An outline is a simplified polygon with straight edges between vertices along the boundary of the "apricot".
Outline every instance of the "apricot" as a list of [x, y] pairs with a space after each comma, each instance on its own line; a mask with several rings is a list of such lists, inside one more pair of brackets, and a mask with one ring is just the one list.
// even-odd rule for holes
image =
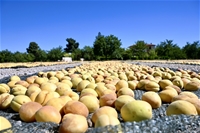
[[25, 94], [26, 95], [30, 97], [30, 95], [34, 92], [41, 92], [41, 89], [37, 86], [32, 85], [28, 87]]
[[10, 105], [12, 100], [14, 97], [14, 95], [10, 95], [9, 93], [4, 93], [0, 95], [0, 109], [5, 109], [9, 108]]
[[29, 102], [24, 104], [20, 107], [19, 111], [19, 115], [21, 119], [22, 120], [26, 122], [34, 122], [35, 120], [35, 114], [41, 107], [42, 109], [42, 105], [36, 102]]
[[42, 83], [40, 87], [42, 91], [47, 91], [51, 92], [55, 91], [57, 87], [54, 83], [45, 82], [43, 83]]
[[63, 110], [64, 114], [68, 114], [69, 113], [83, 115], [81, 116], [87, 117], [89, 115], [89, 111], [86, 105], [79, 101], [77, 101], [71, 100], [73, 101], [69, 101], [63, 106]]
[[111, 115], [102, 115], [100, 116], [99, 116], [95, 123], [95, 128], [100, 127], [104, 127], [110, 125], [115, 126], [116, 125], [120, 125], [120, 121], [118, 120], [119, 119]]
[[30, 84], [26, 81], [22, 80], [18, 81], [14, 84], [17, 85], [21, 85], [27, 88], [29, 85]]
[[128, 82], [124, 80], [120, 80], [116, 83], [115, 88], [116, 86], [116, 91], [119, 91], [121, 88], [126, 87], [128, 88]]
[[63, 110], [63, 106], [67, 103], [65, 101], [60, 98], [53, 98], [49, 100], [44, 106], [52, 106], [57, 109], [60, 113], [61, 115], [64, 114]]
[[[56, 97], [55, 94], [55, 92], [41, 91], [42, 92], [38, 92], [40, 93], [36, 96], [35, 101], [36, 102], [40, 103], [41, 105], [45, 105], [49, 100]], [[57, 97], [59, 97], [58, 95]]]
[[182, 80], [180, 79], [174, 79], [172, 82], [173, 84], [177, 86], [181, 89], [184, 87], [184, 84]]
[[162, 79], [164, 80], [160, 80], [158, 84], [159, 84], [161, 89], [163, 89], [167, 86], [169, 85], [173, 85], [173, 83], [168, 79]]
[[122, 95], [128, 95], [134, 97], [134, 93], [132, 89], [131, 91], [131, 89], [127, 87], [122, 87], [124, 88], [119, 89], [117, 93], [117, 95], [118, 97]]
[[82, 81], [82, 78], [78, 77], [75, 77], [71, 79], [72, 84], [73, 84], [72, 88], [76, 89], [78, 84], [80, 84], [78, 83]]
[[1, 83], [0, 86], [0, 94], [5, 93], [9, 93], [10, 92], [10, 88], [7, 84]]
[[64, 83], [57, 85], [57, 87], [55, 91], [61, 95], [63, 95], [68, 91], [72, 91], [70, 86], [67, 84]]
[[160, 97], [156, 92], [152, 91], [147, 91], [149, 92], [145, 92], [142, 96], [142, 100], [147, 102], [151, 105], [153, 109], [159, 108], [161, 106], [162, 102]]
[[65, 83], [69, 85], [71, 89], [73, 85], [72, 82], [68, 79], [64, 79], [60, 81], [62, 82], [60, 83]]
[[116, 92], [116, 88], [115, 85], [111, 84], [105, 84], [105, 87], [108, 89], [114, 91], [112, 92]]
[[13, 88], [14, 87], [16, 82], [18, 82], [16, 80], [12, 80], [8, 82], [7, 85], [11, 88]]
[[196, 81], [191, 81], [187, 83], [184, 87], [185, 90], [190, 91], [198, 91], [196, 90], [200, 89], [200, 83]]
[[59, 111], [55, 108], [52, 106], [44, 106], [38, 110], [35, 114], [35, 118], [37, 122], [53, 122], [59, 124], [61, 120], [61, 115]]
[[126, 95], [122, 95], [118, 97], [115, 101], [115, 107], [117, 111], [120, 111], [121, 107], [125, 104], [131, 101], [135, 100], [132, 96]]
[[174, 90], [164, 90], [160, 92], [159, 95], [162, 101], [162, 102], [171, 103], [172, 99], [179, 94]]
[[150, 104], [148, 102], [140, 100], [134, 100], [136, 101], [132, 101], [127, 103], [121, 108], [120, 113], [122, 117], [125, 122], [130, 121], [134, 121], [138, 122], [143, 120], [147, 120], [152, 118], [152, 108]]
[[159, 84], [153, 81], [149, 81], [146, 85], [145, 83], [145, 90], [149, 91], [153, 91], [157, 92], [161, 89], [160, 88]]
[[79, 100], [79, 95], [75, 92], [71, 91], [67, 91], [61, 96], [68, 96], [73, 100]]
[[87, 93], [87, 94], [91, 94], [97, 97], [98, 97], [98, 96], [97, 92], [93, 89], [89, 88], [85, 88], [85, 89], [81, 91], [81, 95], [79, 96], [82, 96]]
[[2, 116], [0, 116], [0, 123], [1, 121], [0, 131], [3, 130], [7, 129], [12, 127], [11, 122], [10, 124], [9, 120]]
[[113, 116], [117, 118], [118, 118], [118, 114], [116, 110], [113, 108], [109, 106], [104, 106], [100, 108], [95, 111], [92, 115], [92, 122], [95, 123], [96, 123], [97, 120], [99, 116], [104, 115]]
[[38, 91], [31, 93], [29, 97], [31, 100], [31, 101], [35, 101], [35, 100], [37, 96], [40, 92], [36, 92]]
[[14, 97], [11, 102], [10, 106], [15, 112], [19, 112], [20, 107], [24, 104], [28, 102], [31, 102], [31, 100], [28, 96], [24, 95], [18, 95]]
[[95, 89], [95, 88], [97, 85], [95, 83], [91, 82], [84, 88], [88, 88]]
[[100, 97], [102, 96], [104, 91], [107, 90], [107, 89], [104, 84], [97, 84], [96, 88], [95, 86], [95, 90], [97, 93], [99, 98]]
[[85, 89], [85, 87], [89, 84], [91, 83], [87, 80], [83, 80], [79, 82], [76, 89], [79, 93], [80, 92], [84, 89]]
[[185, 95], [189, 97], [190, 98], [194, 98], [198, 99], [198, 96], [195, 94], [189, 91], [184, 91], [179, 94], [180, 95]]
[[87, 95], [82, 97], [78, 100], [81, 102], [84, 104], [85, 104], [89, 111], [89, 113], [93, 113], [95, 111], [99, 108], [99, 100], [96, 98], [98, 97]]
[[128, 86], [131, 90], [135, 90], [137, 86], [138, 81], [128, 81]]
[[33, 84], [35, 79], [39, 76], [29, 76], [31, 77], [27, 77], [26, 80], [29, 84]]
[[25, 94], [27, 90], [27, 88], [21, 85], [15, 85], [12, 89], [11, 94], [16, 95], [14, 96], [19, 95], [25, 95]]
[[19, 76], [15, 75], [10, 77], [10, 81], [20, 81], [21, 80]]
[[111, 94], [106, 94], [100, 97], [99, 102], [100, 102], [100, 106], [109, 106], [114, 107], [114, 104], [117, 97], [115, 93], [109, 93]]
[[68, 113], [70, 114], [66, 114], [63, 118], [62, 122], [59, 128], [59, 133], [83, 133], [87, 131], [88, 127], [87, 119], [83, 116], [82, 115], [74, 114]]
[[178, 115], [182, 114], [189, 115], [197, 115], [197, 111], [194, 105], [191, 103], [187, 101], [182, 100], [178, 100], [173, 102], [167, 107], [166, 112], [167, 116], [174, 115]]
[[166, 86], [163, 90], [167, 90], [171, 89], [172, 90], [176, 90], [178, 94], [181, 93], [181, 90], [178, 86], [174, 85], [170, 85]]
[[139, 81], [136, 88], [141, 89], [139, 90], [144, 90], [145, 89], [145, 85], [151, 80], [145, 79], [143, 79]]
[[48, 80], [46, 78], [38, 77], [34, 80], [34, 83], [36, 83], [40, 85]]

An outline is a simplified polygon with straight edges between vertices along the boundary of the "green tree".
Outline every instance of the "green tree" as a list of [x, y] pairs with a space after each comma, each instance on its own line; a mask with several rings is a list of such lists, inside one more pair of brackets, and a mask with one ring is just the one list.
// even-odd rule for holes
[[25, 60], [28, 62], [33, 62], [35, 58], [36, 57], [32, 54], [26, 53], [24, 53]]
[[47, 52], [43, 50], [39, 49], [39, 51], [38, 49], [35, 55], [35, 61], [47, 61]]
[[78, 50], [79, 45], [79, 44], [80, 43], [76, 42], [77, 41], [71, 38], [67, 38], [66, 41], [69, 43], [66, 44], [66, 48], [64, 48], [64, 51], [68, 53], [73, 53], [77, 48]]
[[122, 58], [122, 55], [120, 53], [121, 40], [117, 38], [117, 37], [113, 35], [108, 35], [110, 36], [106, 36], [105, 41], [106, 39], [106, 47], [103, 48], [105, 48], [104, 51], [105, 51], [104, 54], [107, 60], [109, 57], [110, 59], [113, 58]]
[[129, 48], [126, 49], [125, 48], [123, 52], [122, 50], [122, 54], [123, 60], [126, 60], [133, 59], [133, 54], [131, 49]]
[[27, 62], [26, 57], [25, 59], [25, 54], [23, 53], [21, 53], [18, 51], [13, 54], [14, 58], [15, 61], [13, 62]]
[[158, 44], [156, 48], [157, 56], [158, 54], [159, 58], [164, 59], [181, 59], [185, 58], [184, 54], [180, 48], [179, 46], [178, 48], [177, 44], [175, 44], [174, 45], [173, 40], [168, 40], [161, 42], [159, 45]]
[[98, 58], [98, 59], [102, 57], [104, 57], [104, 49], [106, 48], [104, 48], [106, 45], [106, 43], [104, 35], [102, 35], [99, 31], [98, 35], [97, 35], [95, 40], [93, 44], [93, 49], [96, 59]]
[[39, 57], [38, 56], [41, 51], [40, 52], [40, 48], [39, 45], [35, 42], [30, 42], [29, 47], [25, 49], [28, 51], [26, 52], [33, 55], [34, 57], [34, 61], [38, 61]]
[[72, 59], [75, 60], [81, 60], [79, 59], [83, 57], [82, 54], [82, 50], [78, 48], [77, 50], [76, 48], [72, 54]]
[[159, 58], [158, 57], [156, 51], [153, 49], [154, 50], [150, 50], [148, 54], [150, 56], [148, 58], [152, 60], [155, 59]]
[[94, 54], [98, 57], [105, 58], [107, 61], [107, 59], [111, 59], [114, 53], [117, 53], [117, 51], [120, 51], [121, 41], [121, 40], [117, 38], [117, 37], [113, 35], [106, 36], [102, 35], [99, 31], [98, 35], [97, 35], [93, 45]]
[[148, 54], [147, 53], [147, 46], [145, 42], [143, 41], [137, 41], [135, 45], [130, 46], [130, 48], [133, 54], [133, 56], [137, 58], [138, 59], [145, 59]]
[[123, 56], [125, 53], [125, 49], [123, 48], [118, 48], [116, 49], [115, 49], [113, 53], [111, 55], [111, 59], [114, 59], [123, 60]]
[[60, 46], [56, 48], [52, 48], [48, 53], [48, 59], [51, 61], [56, 61], [61, 60], [64, 55], [64, 52], [62, 46]]
[[93, 48], [89, 46], [85, 46], [82, 50], [82, 52], [84, 60], [93, 60], [95, 55], [94, 56]]
[[185, 54], [186, 54], [186, 58], [189, 59], [199, 59], [200, 58], [199, 55], [199, 51], [200, 45], [199, 41], [196, 41], [192, 43], [187, 42], [187, 43], [182, 49]]
[[31, 53], [31, 54], [35, 55], [40, 48], [39, 45], [35, 42], [30, 42], [29, 47], [27, 49], [26, 47], [27, 53]]
[[4, 50], [0, 51], [0, 61], [1, 63], [6, 62], [14, 62], [15, 61], [13, 57], [13, 53], [10, 51], [6, 49], [7, 50]]

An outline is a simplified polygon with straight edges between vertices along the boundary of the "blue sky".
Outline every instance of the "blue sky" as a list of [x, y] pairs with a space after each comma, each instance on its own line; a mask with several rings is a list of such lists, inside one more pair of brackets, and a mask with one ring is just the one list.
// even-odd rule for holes
[[139, 40], [143, 40], [148, 43], [158, 44], [167, 39], [171, 40], [179, 46], [182, 47], [188, 42], [192, 42], [200, 40], [200, 4], [199, 0], [140, 0], [124, 0], [126, 1], [118, 0], [93, 0], [88, 1], [84, 0], [74, 1], [60, 0], [56, 1], [40, 0], [1, 0], [1, 19], [0, 24], [1, 26], [0, 51], [7, 49], [12, 52], [20, 51], [21, 52], [26, 52], [26, 49], [32, 41], [36, 42], [42, 50], [49, 50], [59, 46], [66, 47], [66, 38], [72, 38], [79, 42], [79, 48], [83, 48], [85, 46], [92, 46], [99, 31], [104, 35], [108, 35], [112, 34], [121, 39], [122, 45], [121, 47], [126, 48]]

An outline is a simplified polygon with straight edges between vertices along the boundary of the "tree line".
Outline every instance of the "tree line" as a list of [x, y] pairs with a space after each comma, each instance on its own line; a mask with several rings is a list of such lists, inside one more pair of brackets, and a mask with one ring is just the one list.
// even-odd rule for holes
[[187, 42], [186, 45], [181, 48], [171, 40], [164, 40], [154, 47], [150, 49], [145, 41], [141, 40], [137, 41], [136, 43], [132, 45], [127, 48], [121, 48], [122, 43], [120, 39], [112, 34], [107, 36], [103, 35], [99, 32], [94, 41], [93, 46], [84, 46], [81, 50], [79, 47], [79, 43], [75, 39], [71, 38], [66, 39], [67, 43], [65, 48], [59, 46], [48, 51], [42, 50], [36, 42], [30, 42], [29, 46], [26, 50], [26, 52], [20, 52], [18, 51], [13, 53], [7, 49], [0, 51], [0, 62], [29, 62], [44, 61], [42, 62], [49, 61], [57, 61], [62, 59], [62, 57], [72, 57], [73, 60], [80, 60], [80, 58], [85, 58], [83, 59], [88, 61], [93, 60], [131, 60], [138, 59], [142, 60], [149, 59], [147, 60], [160, 59], [200, 59], [200, 41], [195, 41], [191, 43]]

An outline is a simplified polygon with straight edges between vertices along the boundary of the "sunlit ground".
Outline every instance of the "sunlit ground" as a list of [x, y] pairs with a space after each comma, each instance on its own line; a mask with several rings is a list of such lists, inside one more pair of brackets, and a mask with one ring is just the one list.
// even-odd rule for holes
[[[46, 66], [60, 64], [67, 64], [80, 62], [82, 61], [74, 61], [69, 63], [67, 62], [58, 61], [60, 62], [35, 62], [19, 63], [0, 63], [0, 68], [7, 68], [21, 66], [21, 67], [23, 66], [27, 67], [42, 66]], [[124, 61], [127, 62], [153, 62], [168, 63], [175, 63], [190, 64], [195, 64], [200, 65], [200, 60], [129, 60], [125, 61], [124, 59], [123, 63]], [[84, 61], [82, 62], [86, 62], [88, 61]], [[93, 60], [92, 62], [94, 62]]]

